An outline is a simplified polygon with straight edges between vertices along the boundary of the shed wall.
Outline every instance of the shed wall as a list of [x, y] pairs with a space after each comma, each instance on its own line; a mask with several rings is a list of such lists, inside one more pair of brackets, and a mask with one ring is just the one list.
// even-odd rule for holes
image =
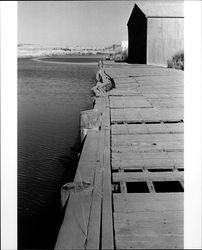
[[180, 51], [184, 49], [184, 19], [182, 18], [148, 18], [147, 21], [147, 64], [159, 65], [166, 66], [167, 64], [167, 60], [171, 59], [173, 55]]
[[147, 20], [145, 16], [142, 11], [137, 7], [136, 5], [133, 11], [133, 18], [130, 18], [129, 22], [128, 23], [128, 61], [131, 63], [140, 63], [145, 64], [146, 62], [146, 50], [147, 44], [146, 46], [147, 40]]

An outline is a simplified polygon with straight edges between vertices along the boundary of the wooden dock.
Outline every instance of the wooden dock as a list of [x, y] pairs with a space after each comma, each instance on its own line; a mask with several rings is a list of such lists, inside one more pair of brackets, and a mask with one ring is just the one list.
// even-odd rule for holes
[[[103, 83], [95, 90], [96, 96], [94, 110], [90, 112], [95, 118], [91, 124], [86, 127], [87, 134], [74, 181], [69, 187], [63, 190], [66, 204], [64, 219], [59, 233], [55, 249], [179, 249], [183, 248], [183, 160], [183, 71], [145, 65], [130, 65], [122, 63], [105, 63], [104, 70], [104, 75], [100, 75]], [[112, 90], [106, 89], [99, 91], [100, 86], [107, 86], [108, 81], [112, 81], [115, 86]]]

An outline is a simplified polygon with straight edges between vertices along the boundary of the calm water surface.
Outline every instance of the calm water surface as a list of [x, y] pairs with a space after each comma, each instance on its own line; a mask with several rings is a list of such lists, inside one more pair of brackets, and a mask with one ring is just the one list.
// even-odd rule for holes
[[61, 217], [60, 208], [60, 189], [62, 184], [72, 180], [76, 162], [75, 157], [76, 153], [79, 149], [79, 119], [80, 111], [92, 108], [92, 101], [90, 89], [94, 86], [95, 82], [96, 65], [79, 65], [46, 63], [29, 59], [19, 59], [18, 62], [18, 241], [19, 249], [34, 249], [38, 248], [43, 249], [53, 248], [56, 239]]

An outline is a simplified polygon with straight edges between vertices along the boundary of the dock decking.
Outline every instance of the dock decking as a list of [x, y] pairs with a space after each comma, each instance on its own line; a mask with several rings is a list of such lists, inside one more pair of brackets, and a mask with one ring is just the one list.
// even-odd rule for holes
[[145, 65], [136, 65], [105, 63], [105, 74], [111, 77], [115, 84], [115, 88], [108, 92], [97, 96], [95, 102], [94, 110], [101, 112], [101, 122], [99, 128], [88, 130], [74, 182], [76, 188], [68, 191], [67, 206], [55, 249], [160, 249], [183, 248], [183, 173], [184, 169], [183, 158], [183, 72], [178, 70], [164, 68]]

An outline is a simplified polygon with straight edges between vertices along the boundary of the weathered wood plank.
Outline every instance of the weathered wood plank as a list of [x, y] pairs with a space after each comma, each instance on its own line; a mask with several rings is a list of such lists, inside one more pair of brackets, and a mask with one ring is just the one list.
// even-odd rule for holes
[[160, 75], [154, 76], [140, 76], [136, 77], [136, 81], [137, 80], [139, 84], [146, 85], [148, 84], [149, 85], [161, 86], [162, 85], [169, 86], [170, 84], [177, 85], [181, 85], [181, 88], [183, 88], [184, 78], [183, 80], [183, 75], [179, 76], [181, 77], [178, 77], [174, 74], [175, 75], [164, 76]]
[[118, 160], [126, 159], [131, 160], [150, 160], [163, 159], [163, 160], [167, 159], [172, 161], [176, 159], [183, 160], [184, 154], [183, 152], [138, 152], [134, 154], [129, 153], [125, 152], [126, 153], [113, 153], [112, 155], [113, 159]]
[[99, 138], [98, 150], [96, 159], [95, 169], [96, 167], [95, 174], [95, 179], [93, 185], [94, 187], [92, 197], [92, 202], [90, 216], [88, 226], [88, 235], [86, 245], [86, 249], [99, 249], [100, 244], [101, 224], [101, 219], [102, 199], [102, 184], [103, 180], [102, 179], [102, 166], [103, 162], [102, 162], [104, 147], [104, 135], [102, 131], [102, 129]]
[[183, 134], [134, 134], [130, 135], [126, 134], [127, 135], [113, 135], [112, 138], [112, 152], [143, 152], [162, 151], [183, 151]]
[[135, 223], [132, 222], [128, 223], [125, 220], [121, 223], [115, 223], [116, 233], [118, 234], [117, 237], [120, 237], [119, 234], [122, 235], [122, 233], [121, 233], [124, 229], [128, 231], [130, 231], [132, 237], [130, 238], [134, 239], [138, 236], [141, 235], [146, 237], [147, 236], [154, 236], [158, 237], [158, 235], [169, 235], [172, 231], [172, 235], [177, 235], [182, 236], [183, 234], [183, 224], [181, 219], [181, 221], [177, 220], [177, 221], [172, 220], [171, 222], [161, 221], [154, 221], [148, 220], [150, 221], [135, 221]]
[[[82, 151], [80, 160], [78, 166], [74, 182], [87, 183], [92, 188], [85, 190], [85, 189], [75, 193], [71, 193], [68, 203], [68, 207], [65, 212], [65, 214], [56, 243], [55, 249], [84, 249], [87, 237], [87, 229], [92, 199], [92, 192], [94, 179], [94, 175], [96, 159], [96, 154], [98, 149], [99, 133], [98, 131], [89, 131]], [[77, 237], [74, 236], [77, 235]]]
[[114, 233], [113, 224], [112, 205], [112, 201], [111, 180], [111, 176], [110, 155], [110, 122], [109, 103], [109, 99], [106, 99], [107, 103], [106, 113], [105, 132], [104, 153], [103, 158], [104, 156], [103, 177], [103, 194], [102, 215], [102, 237], [101, 248], [104, 249], [114, 249]]
[[113, 152], [112, 155], [112, 167], [113, 169], [126, 168], [142, 168], [140, 167], [149, 168], [167, 168], [172, 167], [170, 168], [177, 167], [175, 168], [182, 167], [183, 167], [184, 162], [183, 161], [183, 152], [136, 152], [135, 154], [132, 152], [121, 152], [123, 153], [117, 152], [118, 153]]
[[114, 209], [115, 213], [122, 213], [141, 212], [147, 212], [168, 211], [183, 211], [183, 197], [184, 197], [183, 193], [151, 193], [141, 193], [135, 194], [136, 193], [132, 194], [125, 194], [124, 199], [119, 196], [123, 196], [120, 194], [113, 195], [114, 199]]
[[162, 234], [151, 237], [153, 236], [139, 236], [136, 238], [132, 237], [134, 236], [128, 237], [120, 237], [116, 238], [116, 249], [181, 249], [185, 248], [183, 246], [184, 239], [183, 241], [183, 235], [175, 235], [171, 234], [167, 235], [160, 235]]
[[175, 171], [177, 172], [138, 172], [132, 173], [134, 172], [120, 173], [122, 172], [117, 173], [113, 173], [113, 181], [116, 182], [122, 181], [127, 182], [133, 182], [152, 181], [183, 181], [183, 172]]
[[166, 201], [170, 200], [174, 202], [175, 201], [179, 201], [183, 203], [184, 197], [184, 193], [143, 193], [145, 194], [139, 193], [128, 193], [127, 196], [123, 197], [121, 194], [115, 193], [113, 195], [113, 201], [116, 202], [123, 202], [127, 201], [130, 202], [137, 201], [135, 202], [143, 201], [143, 199], [145, 199], [149, 202], [150, 201], [154, 202], [157, 201]]
[[[111, 193], [111, 185], [109, 185], [109, 181], [110, 175], [106, 177], [106, 175], [103, 171], [108, 173], [110, 169], [110, 164], [109, 166], [108, 160], [110, 156], [110, 145], [108, 145], [110, 136], [109, 134], [109, 108], [107, 107], [108, 103], [107, 99], [103, 97], [102, 102], [104, 102], [105, 108], [103, 111], [102, 122], [100, 137], [98, 154], [97, 158], [97, 162], [98, 166], [96, 170], [93, 194], [93, 199], [89, 227], [88, 238], [87, 242], [86, 249], [99, 249], [101, 244], [108, 246], [108, 239], [103, 239], [101, 230], [104, 225], [104, 229], [105, 227], [109, 227], [109, 231], [112, 226], [112, 207], [111, 210], [111, 214], [109, 211], [109, 215], [108, 222], [104, 215], [104, 222], [102, 213], [106, 214], [105, 213], [104, 209], [108, 209], [110, 206], [111, 200], [107, 201], [108, 194]], [[107, 180], [107, 185], [106, 189], [102, 186]], [[112, 239], [111, 241], [113, 242], [113, 235], [111, 235]], [[107, 178], [105, 180], [103, 178]], [[108, 236], [110, 237], [110, 233]]]
[[182, 108], [184, 105], [184, 99], [182, 98], [176, 98], [168, 97], [170, 98], [163, 97], [161, 97], [156, 98], [146, 98], [146, 99], [151, 105], [152, 106], [156, 108], [178, 108], [176, 107]]
[[[87, 236], [87, 227], [90, 209], [90, 206], [92, 198], [92, 194], [90, 193], [85, 193], [87, 194], [83, 194], [71, 195], [68, 202], [68, 207], [66, 210], [62, 225], [61, 226], [57, 241], [55, 248], [56, 249], [60, 250], [67, 249], [84, 249]], [[74, 236], [76, 235], [77, 237]]]
[[[183, 160], [178, 160], [172, 161], [160, 159], [144, 160], [134, 160], [136, 161], [124, 159], [120, 160], [114, 160], [113, 158], [112, 163], [112, 167], [114, 170], [117, 169], [139, 169], [143, 168], [148, 169], [160, 169], [179, 168], [183, 168], [184, 166]], [[123, 155], [125, 154], [121, 154], [119, 155]]]
[[166, 121], [174, 122], [183, 120], [183, 109], [181, 108], [160, 108], [162, 109], [146, 108], [143, 109], [139, 108], [127, 108], [123, 109], [111, 109], [111, 121], [112, 123], [121, 122], [135, 123], [136, 122], [168, 122]]
[[160, 93], [157, 91], [156, 91], [149, 93], [142, 93], [142, 92], [140, 93], [140, 89], [138, 89], [138, 93], [143, 95], [144, 95], [145, 98], [183, 98], [184, 96], [184, 94], [182, 93], [175, 93], [171, 92], [171, 90], [166, 93]]
[[[134, 68], [134, 65], [123, 64], [117, 65], [118, 64], [113, 64], [113, 67], [106, 67], [105, 71], [112, 77], [116, 80], [118, 78], [132, 77], [130, 76], [134, 77], [143, 76], [147, 77], [154, 76], [167, 76], [183, 79], [183, 72], [179, 70], [172, 69], [159, 67], [152, 66], [150, 65], [136, 64]], [[104, 63], [107, 65], [107, 62]]]
[[132, 225], [136, 223], [137, 222], [148, 222], [150, 223], [158, 221], [159, 222], [168, 222], [170, 223], [176, 221], [182, 224], [183, 224], [183, 211], [181, 210], [172, 211], [168, 210], [170, 211], [137, 211], [129, 213], [119, 212], [115, 212], [114, 214], [114, 218], [115, 224], [122, 224], [124, 223]]
[[142, 96], [120, 96], [118, 97], [114, 96], [110, 96], [110, 108], [147, 108], [152, 107], [152, 106], [149, 101], [148, 101]]
[[130, 213], [116, 212], [114, 214], [115, 227], [116, 249], [125, 249], [129, 248], [136, 249], [158, 249], [183, 248], [183, 211], [179, 210], [169, 210], [159, 211], [158, 209], [155, 211], [135, 211], [135, 213], [131, 212]]
[[109, 93], [110, 96], [135, 96], [140, 95], [139, 91], [136, 89], [138, 88], [132, 89], [121, 90], [117, 88], [114, 89], [112, 89]]
[[117, 152], [119, 153], [126, 152], [130, 153], [129, 152], [133, 153], [140, 152], [159, 152], [163, 151], [166, 152], [179, 151], [183, 151], [183, 143], [177, 142], [173, 141], [175, 142], [153, 142], [155, 143], [147, 142], [141, 142], [133, 143], [125, 145], [113, 145], [112, 148], [112, 152]]
[[184, 137], [183, 134], [139, 134], [141, 135], [137, 134], [132, 135], [113, 135], [112, 139], [112, 143], [117, 144], [123, 144], [127, 143], [124, 141], [129, 141], [129, 143], [134, 141], [137, 142], [160, 142], [164, 141], [168, 142], [177, 141], [183, 142]]
[[[159, 157], [157, 154], [156, 158], [150, 158], [152, 159], [144, 158], [140, 159], [137, 155], [141, 154], [141, 152], [138, 152], [134, 154], [133, 152], [125, 152], [121, 153], [112, 153], [112, 168], [115, 169], [123, 169], [148, 168], [146, 169], [153, 168], [179, 168], [183, 168], [184, 165], [183, 158], [179, 156], [178, 158], [173, 159], [169, 159], [169, 157], [161, 158], [160, 157], [161, 153], [166, 153], [164, 152], [159, 152]], [[171, 153], [173, 152], [169, 152], [167, 153]]]
[[183, 133], [184, 131], [184, 124], [182, 123], [166, 124], [160, 123], [162, 124], [115, 124], [111, 125], [112, 136], [113, 135], [122, 135], [141, 134], [159, 134], [164, 133], [162, 134], [177, 133]]
[[115, 194], [113, 195], [114, 205], [114, 223], [115, 227], [116, 249], [128, 248], [139, 249], [148, 249], [157, 248], [162, 249], [178, 247], [183, 247], [183, 193], [165, 193], [161, 194], [153, 193], [148, 194], [129, 194], [125, 195]]

